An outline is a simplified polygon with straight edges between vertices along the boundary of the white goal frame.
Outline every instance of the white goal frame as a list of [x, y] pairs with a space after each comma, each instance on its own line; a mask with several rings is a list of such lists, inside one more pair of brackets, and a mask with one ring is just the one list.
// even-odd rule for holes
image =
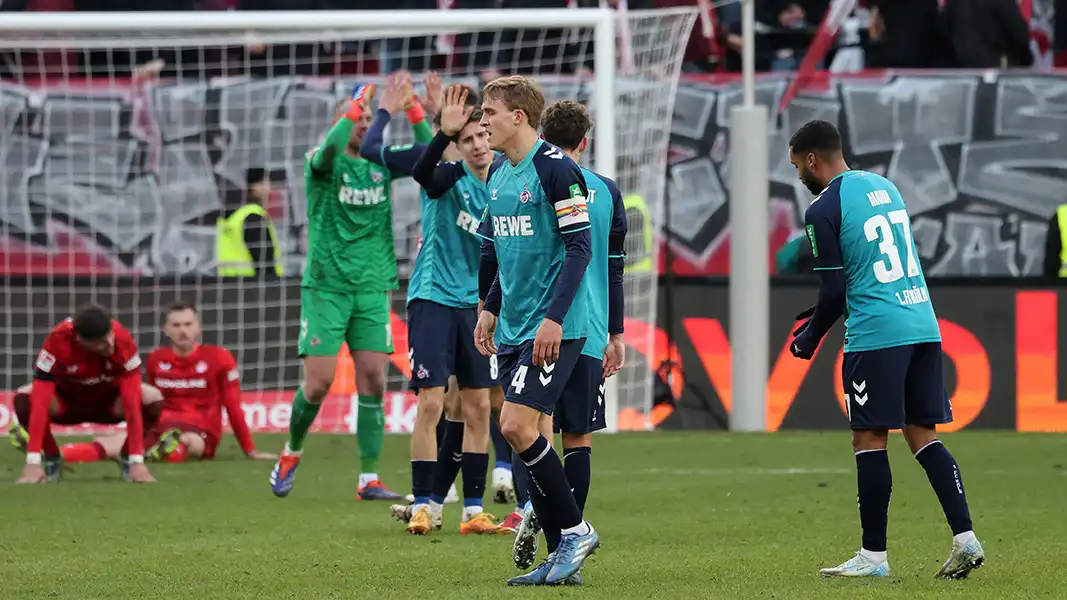
[[[619, 75], [617, 31], [624, 31], [628, 18], [662, 11], [619, 11], [603, 8], [584, 8], [485, 10], [255, 11], [26, 13], [9, 14], [0, 20], [0, 48], [19, 48], [21, 41], [29, 48], [62, 50], [73, 47], [108, 48], [108, 39], [132, 40], [145, 46], [162, 45], [173, 40], [176, 33], [191, 39], [209, 39], [220, 33], [245, 34], [251, 39], [291, 38], [303, 32], [313, 32], [328, 39], [365, 38], [372, 31], [374, 39], [410, 35], [417, 30], [426, 36], [512, 29], [591, 29], [593, 34], [593, 90], [589, 102], [595, 121], [592, 169], [607, 177], [617, 179], [617, 79]], [[619, 381], [617, 377], [608, 379], [605, 388], [605, 410], [608, 432], [618, 431]], [[657, 301], [652, 290], [650, 314], [655, 318]], [[654, 246], [650, 249], [653, 261], [658, 253]], [[644, 391], [651, 395], [651, 378]]]

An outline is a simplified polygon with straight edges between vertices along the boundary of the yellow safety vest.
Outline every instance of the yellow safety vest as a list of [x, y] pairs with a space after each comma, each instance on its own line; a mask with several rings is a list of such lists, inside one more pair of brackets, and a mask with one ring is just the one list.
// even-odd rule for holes
[[624, 197], [624, 208], [628, 222], [628, 238], [633, 240], [633, 233], [640, 235], [644, 246], [635, 251], [627, 253], [627, 259], [626, 269], [628, 273], [653, 271], [652, 261], [653, 251], [653, 232], [649, 210], [643, 198], [638, 195], [629, 195]]
[[250, 277], [256, 274], [253, 257], [245, 242], [243, 224], [246, 218], [252, 215], [259, 215], [266, 220], [273, 249], [274, 269], [278, 277], [284, 275], [280, 247], [274, 226], [266, 210], [259, 204], [249, 203], [238, 209], [227, 218], [217, 219], [216, 251], [217, 273], [219, 277]]
[[1067, 203], [1058, 207], [1057, 212], [1057, 216], [1061, 240], [1061, 246], [1060, 255], [1061, 267], [1059, 271], [1059, 278], [1067, 277]]

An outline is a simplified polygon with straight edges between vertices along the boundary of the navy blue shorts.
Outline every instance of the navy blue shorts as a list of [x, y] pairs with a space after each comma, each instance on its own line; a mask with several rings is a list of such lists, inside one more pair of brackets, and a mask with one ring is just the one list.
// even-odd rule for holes
[[489, 357], [482, 356], [474, 347], [473, 334], [477, 319], [476, 308], [456, 308], [424, 300], [413, 300], [407, 305], [408, 323], [409, 359], [411, 370], [410, 388], [415, 390], [426, 388], [447, 386], [449, 375], [455, 375], [460, 388], [489, 388], [496, 385], [493, 366]]
[[605, 388], [603, 376], [603, 360], [582, 354], [579, 358], [564, 389], [554, 414], [554, 429], [555, 433], [586, 434], [601, 430], [606, 428], [606, 419], [604, 409], [604, 398]]
[[939, 341], [866, 351], [844, 353], [842, 370], [843, 382], [850, 427], [854, 430], [884, 430], [901, 429], [905, 425], [937, 425], [952, 422], [951, 408], [944, 382], [942, 349]]
[[505, 401], [534, 408], [544, 414], [551, 415], [560, 399], [584, 347], [585, 338], [573, 340], [563, 340], [560, 346], [558, 361], [544, 367], [532, 365], [533, 340], [527, 341], [517, 346], [499, 345], [497, 355], [500, 367], [501, 383], [505, 390]]

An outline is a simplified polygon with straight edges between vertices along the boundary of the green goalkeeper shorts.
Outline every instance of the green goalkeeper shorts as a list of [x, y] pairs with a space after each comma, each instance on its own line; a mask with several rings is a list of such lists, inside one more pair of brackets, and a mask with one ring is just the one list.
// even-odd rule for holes
[[387, 353], [393, 353], [393, 346], [390, 313], [390, 294], [386, 292], [360, 293], [331, 291], [301, 287], [301, 326], [298, 344], [299, 356], [337, 356], [343, 343], [347, 343], [350, 352], [360, 350]]

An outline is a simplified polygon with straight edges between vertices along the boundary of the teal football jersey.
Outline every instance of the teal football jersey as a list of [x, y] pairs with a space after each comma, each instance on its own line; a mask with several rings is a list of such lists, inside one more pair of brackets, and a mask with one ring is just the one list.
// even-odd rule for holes
[[421, 191], [422, 245], [417, 255], [408, 290], [408, 302], [419, 299], [457, 308], [476, 307], [478, 300], [479, 239], [476, 234], [489, 195], [485, 185], [463, 162], [439, 163], [436, 175], [441, 186]]
[[[516, 345], [533, 340], [552, 300], [566, 252], [564, 236], [590, 228], [586, 199], [588, 193], [582, 171], [563, 151], [540, 140], [523, 160], [514, 165], [503, 155], [497, 157], [490, 169], [489, 180], [488, 220], [482, 224], [481, 233], [491, 239], [497, 256], [501, 303], [496, 338], [497, 344]], [[589, 336], [590, 303], [586, 289], [581, 284], [564, 318], [562, 339], [580, 339]]]
[[587, 203], [590, 223], [592, 256], [582, 283], [590, 300], [589, 321], [589, 333], [581, 354], [599, 359], [603, 358], [609, 335], [609, 266], [611, 254], [609, 240], [612, 235], [625, 235], [626, 229], [625, 210], [621, 193], [614, 181], [590, 170], [581, 168], [588, 190]]
[[848, 171], [832, 180], [825, 190], [814, 200], [805, 213], [806, 229], [812, 248], [816, 270], [843, 269], [846, 285], [845, 352], [867, 351], [912, 344], [941, 341], [939, 328], [913, 238], [911, 225], [905, 204], [896, 186], [886, 178], [866, 171]]

